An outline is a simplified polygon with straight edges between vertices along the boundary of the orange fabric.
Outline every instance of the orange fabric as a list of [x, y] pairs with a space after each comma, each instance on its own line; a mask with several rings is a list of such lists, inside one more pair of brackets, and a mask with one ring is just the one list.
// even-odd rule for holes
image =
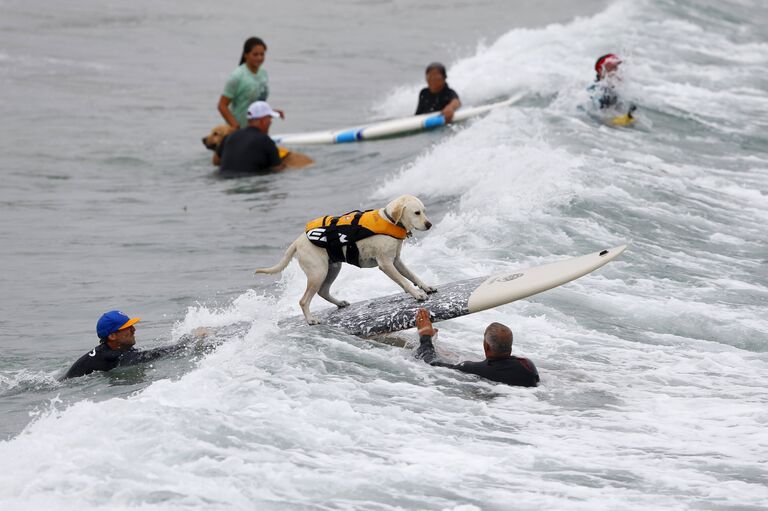
[[[375, 234], [381, 234], [391, 236], [398, 239], [405, 239], [407, 236], [407, 232], [404, 228], [390, 222], [381, 216], [378, 210], [364, 212], [360, 219], [359, 225]], [[334, 217], [330, 216], [316, 218], [305, 225], [305, 232], [318, 227], [325, 227], [329, 225]], [[337, 223], [338, 226], [351, 225], [356, 213], [357, 212], [353, 212], [340, 217]]]

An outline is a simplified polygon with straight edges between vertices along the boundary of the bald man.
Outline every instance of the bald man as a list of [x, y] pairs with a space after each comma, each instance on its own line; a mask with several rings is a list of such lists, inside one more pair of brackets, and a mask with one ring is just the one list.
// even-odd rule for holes
[[416, 315], [416, 324], [420, 337], [420, 345], [416, 352], [416, 357], [423, 360], [433, 366], [448, 367], [466, 373], [474, 374], [493, 381], [515, 386], [535, 387], [540, 380], [538, 372], [534, 364], [528, 359], [511, 355], [513, 336], [512, 331], [505, 325], [498, 323], [491, 323], [485, 330], [483, 345], [486, 359], [479, 362], [464, 361], [458, 364], [452, 364], [440, 361], [435, 351], [432, 338], [437, 334], [438, 330], [433, 327], [429, 313], [426, 309], [420, 308]]

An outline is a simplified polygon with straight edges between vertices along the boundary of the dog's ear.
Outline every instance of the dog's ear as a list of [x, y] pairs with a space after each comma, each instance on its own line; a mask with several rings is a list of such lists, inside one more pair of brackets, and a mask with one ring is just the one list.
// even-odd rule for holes
[[399, 223], [401, 219], [404, 212], [405, 206], [405, 201], [401, 199], [403, 198], [399, 198], [391, 203], [391, 208], [388, 212], [393, 220], [394, 220], [395, 224]]

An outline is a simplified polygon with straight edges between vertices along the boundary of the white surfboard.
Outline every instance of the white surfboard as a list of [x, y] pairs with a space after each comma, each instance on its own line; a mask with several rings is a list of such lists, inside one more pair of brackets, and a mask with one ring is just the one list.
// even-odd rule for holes
[[[385, 121], [343, 129], [279, 135], [272, 136], [273, 140], [279, 145], [309, 145], [347, 143], [387, 137], [412, 132], [432, 129], [446, 125], [445, 117], [438, 112], [419, 115]], [[460, 122], [498, 108], [510, 105], [520, 100], [525, 94], [520, 94], [506, 100], [477, 107], [461, 108], [454, 114], [453, 122]]]
[[[405, 293], [359, 302], [344, 308], [326, 309], [315, 314], [322, 324], [362, 337], [371, 337], [414, 327], [416, 309], [423, 307], [430, 311], [434, 322], [463, 316], [516, 301], [564, 284], [598, 269], [624, 252], [626, 244], [609, 249], [544, 265], [465, 280], [438, 286], [438, 291], [421, 303]], [[305, 322], [302, 316], [291, 318], [290, 322]]]

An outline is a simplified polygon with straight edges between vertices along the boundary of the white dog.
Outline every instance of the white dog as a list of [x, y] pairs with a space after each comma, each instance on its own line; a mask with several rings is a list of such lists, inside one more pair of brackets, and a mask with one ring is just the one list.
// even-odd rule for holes
[[[310, 312], [309, 307], [312, 298], [317, 294], [340, 308], [350, 305], [345, 301], [339, 300], [330, 295], [330, 287], [338, 275], [343, 261], [365, 268], [378, 266], [383, 272], [417, 300], [427, 300], [427, 293], [434, 293], [436, 289], [427, 285], [409, 270], [400, 259], [402, 243], [412, 230], [429, 230], [432, 225], [425, 213], [423, 204], [416, 196], [404, 195], [392, 201], [384, 208], [363, 212], [354, 212], [338, 217], [322, 217], [307, 224], [305, 231], [289, 247], [280, 262], [270, 268], [257, 269], [255, 273], [272, 274], [281, 272], [295, 255], [307, 278], [307, 288], [299, 303], [308, 324], [320, 323]], [[419, 287], [413, 287], [408, 281]]]

